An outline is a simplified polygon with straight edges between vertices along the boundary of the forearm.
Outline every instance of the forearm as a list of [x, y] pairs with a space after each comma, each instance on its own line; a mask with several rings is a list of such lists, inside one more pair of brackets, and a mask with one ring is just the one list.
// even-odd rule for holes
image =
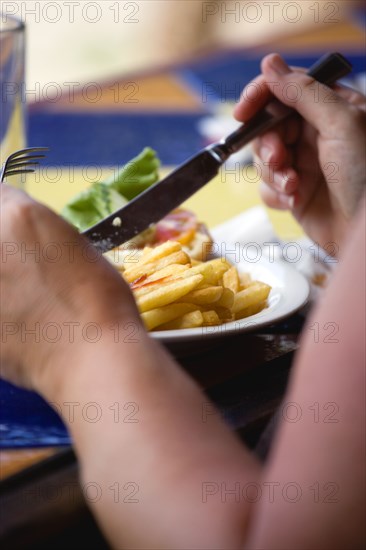
[[[260, 468], [256, 461], [236, 439], [222, 422], [212, 406], [197, 387], [162, 349], [143, 334], [138, 344], [101, 343], [94, 347], [86, 346], [75, 359], [74, 371], [65, 373], [70, 380], [58, 388], [42, 388], [44, 395], [63, 409], [63, 416], [71, 432], [80, 462], [83, 485], [88, 483], [93, 497], [100, 488], [101, 499], [91, 506], [105, 532], [115, 546], [133, 548], [237, 548], [243, 540], [250, 510], [249, 502], [225, 492], [258, 480]], [[74, 406], [74, 416], [69, 415]]]
[[[248, 549], [292, 549], [319, 548], [325, 549], [363, 548], [365, 544], [364, 516], [365, 512], [365, 439], [365, 348], [363, 344], [365, 332], [365, 262], [361, 252], [365, 250], [365, 210], [363, 198], [358, 218], [351, 233], [343, 256], [324, 297], [312, 313], [305, 328], [285, 399], [281, 411], [281, 422], [271, 450], [271, 457], [262, 478], [262, 485], [272, 486], [271, 499], [268, 490], [260, 501], [252, 522], [248, 543]], [[319, 327], [319, 337], [313, 334]]]

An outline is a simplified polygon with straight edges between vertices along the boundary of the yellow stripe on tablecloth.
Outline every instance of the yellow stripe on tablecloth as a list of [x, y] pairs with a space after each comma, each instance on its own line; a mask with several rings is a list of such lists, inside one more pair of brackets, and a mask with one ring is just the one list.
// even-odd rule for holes
[[207, 105], [203, 104], [199, 96], [195, 94], [174, 75], [164, 74], [154, 74], [139, 77], [133, 80], [125, 78], [119, 81], [102, 85], [100, 89], [100, 97], [97, 103], [89, 100], [83, 88], [76, 89], [71, 101], [67, 93], [58, 101], [53, 103], [49, 102], [44, 108], [47, 112], [94, 113], [96, 109], [101, 112], [107, 113], [116, 112], [154, 112], [195, 113], [206, 113]]
[[[262, 204], [259, 194], [259, 183], [257, 175], [252, 168], [230, 171], [224, 168], [218, 176], [186, 202], [184, 206], [195, 212], [200, 220], [204, 222], [211, 228], [239, 214], [245, 210]], [[43, 170], [42, 176], [32, 176], [27, 179], [26, 188], [29, 194], [58, 212], [67, 201], [74, 195], [89, 186], [92, 181], [101, 181], [112, 173], [111, 169], [106, 169], [98, 173], [91, 168], [87, 170], [68, 168]], [[278, 235], [286, 240], [300, 237], [303, 233], [300, 227], [289, 213], [268, 209], [269, 216]], [[170, 169], [166, 168], [161, 171], [162, 176], [168, 173]]]

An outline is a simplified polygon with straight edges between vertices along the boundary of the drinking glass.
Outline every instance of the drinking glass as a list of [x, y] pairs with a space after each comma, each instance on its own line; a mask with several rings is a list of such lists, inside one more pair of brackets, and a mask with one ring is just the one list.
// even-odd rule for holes
[[[26, 114], [24, 73], [25, 75], [25, 25], [21, 20], [0, 12], [0, 159], [1, 165], [10, 154], [26, 146]], [[9, 179], [9, 183], [19, 186], [24, 186], [24, 176], [13, 176]]]

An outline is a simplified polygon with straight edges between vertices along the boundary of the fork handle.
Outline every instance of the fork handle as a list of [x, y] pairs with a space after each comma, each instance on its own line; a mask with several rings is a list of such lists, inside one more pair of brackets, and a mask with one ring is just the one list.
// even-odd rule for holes
[[[276, 99], [270, 102], [267, 106], [246, 123], [241, 126], [231, 134], [222, 142], [213, 147], [223, 160], [225, 160], [259, 135], [272, 128], [293, 114], [294, 110], [286, 106]], [[348, 60], [338, 53], [331, 53], [323, 56], [310, 68], [307, 74], [319, 82], [326, 85], [331, 86], [339, 79], [345, 76], [351, 72], [352, 66]]]

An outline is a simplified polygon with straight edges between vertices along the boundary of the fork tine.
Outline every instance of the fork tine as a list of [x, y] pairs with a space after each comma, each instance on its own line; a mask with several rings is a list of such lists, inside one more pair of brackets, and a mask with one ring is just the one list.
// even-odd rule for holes
[[38, 161], [28, 161], [30, 162], [24, 161], [26, 162], [21, 162], [7, 166], [6, 173], [8, 173], [12, 170], [14, 170], [23, 167], [40, 165]]
[[39, 154], [41, 155], [30, 155], [20, 156], [14, 159], [12, 159], [10, 160], [10, 164], [12, 164], [22, 160], [32, 159], [45, 158], [46, 156], [47, 155], [43, 155]]
[[34, 173], [36, 168], [39, 164], [38, 160], [45, 158], [45, 155], [39, 153], [50, 151], [48, 147], [34, 147], [32, 148], [27, 148], [17, 151], [9, 156], [1, 168], [0, 173], [0, 181], [3, 182], [6, 177], [21, 174]]
[[45, 152], [50, 150], [49, 149], [48, 147], [36, 147], [32, 148], [28, 148], [21, 150], [18, 151], [9, 156], [8, 159], [10, 161], [24, 155], [27, 155], [28, 153], [45, 151]]
[[12, 170], [8, 172], [6, 172], [6, 177], [18, 174], [34, 173], [36, 171], [33, 169], [21, 169], [19, 170]]
[[22, 157], [17, 158], [19, 159], [14, 159], [14, 160], [7, 164], [7, 168], [9, 169], [17, 166], [22, 164], [23, 163], [30, 163], [28, 164], [36, 163], [41, 159], [46, 157], [43, 154], [42, 156]]

